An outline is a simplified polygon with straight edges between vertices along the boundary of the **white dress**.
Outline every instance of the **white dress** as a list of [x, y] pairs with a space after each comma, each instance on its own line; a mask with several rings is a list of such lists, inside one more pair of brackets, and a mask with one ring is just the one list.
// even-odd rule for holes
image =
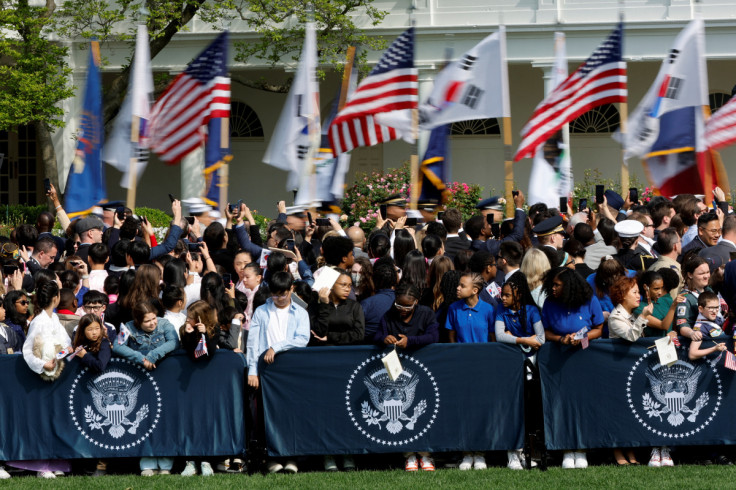
[[[23, 356], [25, 361], [31, 370], [40, 374], [44, 372], [51, 377], [56, 373], [57, 369], [50, 372], [44, 370], [43, 366], [48, 361], [56, 358], [57, 346], [65, 348], [71, 345], [71, 340], [65, 329], [61, 324], [57, 316], [54, 312], [50, 316], [43, 309], [33, 320], [30, 324], [26, 340], [23, 347]], [[57, 363], [57, 366], [62, 363]]]

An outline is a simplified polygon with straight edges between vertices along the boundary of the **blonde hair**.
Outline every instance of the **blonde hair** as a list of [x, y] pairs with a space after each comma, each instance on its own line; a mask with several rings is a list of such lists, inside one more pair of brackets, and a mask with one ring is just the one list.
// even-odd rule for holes
[[551, 269], [551, 266], [549, 260], [544, 252], [535, 248], [530, 248], [525, 254], [520, 267], [521, 272], [526, 276], [528, 284], [530, 290], [533, 290], [542, 284], [545, 273]]

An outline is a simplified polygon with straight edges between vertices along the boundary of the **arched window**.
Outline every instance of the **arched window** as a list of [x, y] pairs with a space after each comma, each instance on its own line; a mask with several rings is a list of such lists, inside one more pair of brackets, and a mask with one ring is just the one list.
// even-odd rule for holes
[[726, 93], [717, 92], [709, 94], [709, 104], [711, 113], [714, 113], [729, 101], [731, 97], [730, 95]]
[[261, 122], [256, 113], [251, 107], [244, 103], [236, 101], [231, 101], [230, 135], [234, 138], [263, 138], [264, 134]]
[[619, 128], [620, 122], [619, 113], [613, 104], [604, 104], [581, 115], [570, 123], [570, 133], [581, 134], [610, 133], [614, 132]]
[[462, 135], [466, 136], [471, 135], [500, 135], [500, 127], [496, 118], [489, 118], [456, 122], [452, 124], [450, 134], [453, 135]]

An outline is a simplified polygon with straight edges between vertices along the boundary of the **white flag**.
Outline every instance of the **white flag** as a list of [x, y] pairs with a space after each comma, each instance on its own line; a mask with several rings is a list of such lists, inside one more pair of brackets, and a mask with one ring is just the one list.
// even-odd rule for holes
[[[145, 25], [138, 25], [135, 55], [127, 94], [114, 123], [112, 132], [105, 145], [102, 156], [102, 160], [124, 173], [119, 186], [129, 189], [131, 182], [131, 176], [129, 172], [131, 159], [136, 158], [136, 184], [140, 179], [148, 161], [147, 124], [150, 117], [150, 109], [153, 96], [153, 81], [148, 40], [148, 35]], [[132, 142], [132, 122], [134, 117], [138, 118], [137, 142]]]
[[[528, 190], [528, 203], [544, 203], [549, 207], [555, 208], [559, 207], [559, 197], [569, 197], [573, 190], [573, 179], [569, 146], [569, 134], [568, 125], [564, 125], [562, 130], [555, 134], [536, 150]], [[559, 32], [555, 34], [555, 61], [547, 94], [551, 93], [555, 88], [567, 78], [567, 65], [564, 33]]]
[[[643, 158], [671, 153], [678, 153], [677, 149], [686, 141], [696, 151], [701, 151], [705, 148], [694, 148], [698, 143], [702, 144], [702, 124], [694, 124], [701, 127], [700, 135], [693, 131], [693, 123], [688, 115], [693, 107], [701, 108], [709, 104], [707, 75], [705, 66], [704, 31], [703, 19], [694, 19], [678, 35], [653, 84], [637, 107], [628, 118], [627, 134], [616, 133], [615, 137], [625, 148], [624, 158], [638, 157]], [[685, 139], [669, 136], [671, 130], [684, 131], [687, 127], [689, 135]], [[702, 121], [702, 110], [695, 110], [696, 117]], [[659, 141], [664, 138], [674, 143]], [[673, 117], [680, 122], [672, 121]]]
[[302, 186], [300, 180], [308, 180], [307, 176], [302, 177], [302, 170], [311, 157], [315, 155], [320, 142], [319, 88], [316, 77], [317, 55], [316, 35], [313, 22], [306, 25], [304, 44], [298, 68], [287, 99], [263, 159], [264, 163], [289, 172], [286, 185], [286, 190], [291, 191]]
[[[432, 91], [426, 101], [419, 106], [419, 129], [430, 130], [441, 125], [461, 121], [510, 116], [506, 49], [505, 26], [501, 26], [498, 32], [490, 35], [467, 52], [459, 59], [446, 66], [436, 77]], [[411, 135], [411, 111], [396, 111], [378, 115], [377, 120], [380, 124], [392, 127], [400, 131], [402, 135]], [[406, 138], [407, 142], [414, 141]]]

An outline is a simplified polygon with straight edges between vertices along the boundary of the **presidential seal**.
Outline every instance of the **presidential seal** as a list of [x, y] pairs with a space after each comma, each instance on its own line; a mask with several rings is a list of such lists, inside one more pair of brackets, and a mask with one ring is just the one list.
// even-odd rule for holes
[[627, 401], [632, 413], [637, 421], [649, 431], [659, 436], [675, 439], [684, 439], [701, 431], [714, 419], [721, 405], [722, 393], [722, 383], [716, 367], [716, 361], [703, 360], [689, 361], [687, 355], [687, 347], [678, 347], [679, 360], [669, 366], [660, 364], [656, 351], [650, 350], [639, 358], [632, 368], [627, 379]]
[[160, 419], [162, 406], [159, 388], [156, 382], [148, 371], [126, 360], [113, 357], [103, 373], [92, 373], [86, 367], [77, 375], [72, 385], [69, 396], [70, 415], [77, 430], [91, 443], [101, 448], [119, 451], [134, 447], [146, 440], [155, 429]]
[[426, 365], [405, 353], [399, 353], [403, 371], [396, 379], [392, 381], [382, 363], [382, 354], [373, 355], [358, 365], [351, 375], [346, 387], [346, 405], [349, 416], [354, 426], [363, 436], [372, 441], [385, 446], [399, 446], [408, 444], [425, 435], [435, 422], [439, 410], [440, 392], [438, 384]]

